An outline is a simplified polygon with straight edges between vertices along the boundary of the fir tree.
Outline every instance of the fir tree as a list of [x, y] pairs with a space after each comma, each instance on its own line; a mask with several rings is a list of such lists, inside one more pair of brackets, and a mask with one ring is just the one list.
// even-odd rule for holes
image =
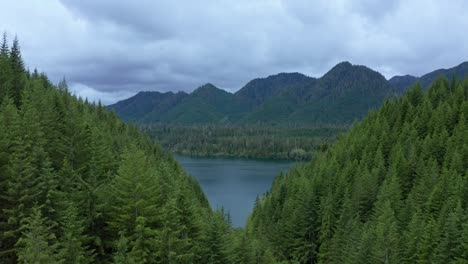
[[11, 95], [18, 108], [21, 101], [22, 92], [25, 86], [25, 70], [23, 61], [21, 55], [19, 42], [16, 36], [13, 41], [13, 44], [11, 49], [9, 58], [10, 62], [11, 72], [12, 70], [11, 86], [10, 90], [9, 95]]
[[46, 219], [42, 215], [38, 207], [37, 206], [33, 208], [31, 216], [25, 219], [25, 228], [20, 239], [17, 241], [18, 248], [17, 252], [18, 258], [18, 262], [23, 263], [42, 263], [46, 264], [51, 263], [58, 263], [57, 258], [57, 244], [51, 243], [51, 240], [55, 240], [55, 235], [50, 233], [49, 229], [46, 225]]

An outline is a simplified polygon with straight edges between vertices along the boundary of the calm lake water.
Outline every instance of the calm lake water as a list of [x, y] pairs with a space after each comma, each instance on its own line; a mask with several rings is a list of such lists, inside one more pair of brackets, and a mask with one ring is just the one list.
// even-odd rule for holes
[[210, 203], [212, 208], [219, 208], [222, 206], [230, 212], [233, 225], [237, 227], [244, 226], [248, 216], [252, 209], [257, 195], [260, 196], [270, 189], [273, 180], [281, 171], [286, 172], [291, 168], [294, 162], [282, 161], [269, 161], [242, 159], [204, 158], [198, 158], [183, 156], [175, 156], [186, 172], [198, 179]]

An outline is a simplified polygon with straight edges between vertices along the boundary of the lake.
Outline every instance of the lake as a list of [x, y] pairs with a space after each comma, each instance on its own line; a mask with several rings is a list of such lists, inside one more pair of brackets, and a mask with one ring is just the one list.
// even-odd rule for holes
[[288, 172], [294, 162], [286, 161], [272, 161], [241, 159], [209, 158], [199, 158], [175, 155], [178, 161], [189, 174], [193, 176], [198, 180], [206, 195], [213, 209], [223, 207], [231, 213], [232, 222], [235, 227], [240, 227], [244, 226], [248, 216], [252, 209], [257, 195], [261, 195], [270, 190], [273, 180], [281, 171]]

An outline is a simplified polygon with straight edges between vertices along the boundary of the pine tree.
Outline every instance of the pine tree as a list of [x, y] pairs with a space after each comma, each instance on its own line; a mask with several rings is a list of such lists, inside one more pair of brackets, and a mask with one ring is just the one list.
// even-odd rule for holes
[[457, 204], [447, 216], [446, 220], [441, 223], [441, 236], [438, 244], [436, 249], [435, 260], [440, 263], [449, 263], [453, 262], [458, 259], [462, 258], [464, 253], [462, 232], [463, 230], [463, 223], [465, 223], [467, 219], [466, 215], [464, 213], [460, 203]]
[[62, 220], [60, 224], [61, 226], [61, 232], [62, 234], [59, 241], [59, 250], [58, 255], [60, 260], [64, 263], [68, 263], [83, 264], [92, 262], [93, 258], [92, 252], [87, 249], [84, 244], [87, 238], [84, 234], [84, 226], [83, 221], [79, 220], [78, 211], [74, 204], [70, 202], [66, 202], [67, 206], [63, 214]]
[[11, 80], [11, 67], [9, 61], [9, 53], [10, 53], [7, 40], [7, 36], [4, 32], [2, 43], [0, 49], [0, 103], [9, 95]]
[[46, 181], [43, 176], [43, 169], [45, 169], [47, 161], [47, 154], [43, 147], [45, 143], [38, 116], [32, 101], [28, 97], [22, 106], [20, 113], [20, 120], [21, 129], [12, 141], [9, 160], [9, 175], [15, 175], [7, 180], [8, 188], [6, 195], [8, 199], [14, 206], [3, 211], [8, 218], [9, 229], [4, 235], [16, 240], [21, 233], [24, 226], [23, 221], [30, 215], [32, 206], [36, 203], [40, 203], [45, 201], [46, 189], [45, 183]]
[[232, 247], [232, 263], [240, 264], [263, 263], [259, 261], [260, 260], [255, 261], [255, 251], [259, 250], [257, 245], [254, 245], [254, 237], [249, 237], [245, 232], [241, 231], [235, 234], [236, 239]]
[[12, 74], [11, 83], [11, 89], [9, 93], [12, 97], [17, 107], [19, 107], [21, 102], [22, 92], [25, 86], [25, 70], [23, 61], [21, 55], [20, 49], [19, 42], [17, 37], [14, 37], [13, 44], [10, 53], [10, 65]]
[[[145, 225], [146, 221], [144, 217], [140, 216], [136, 220], [136, 224], [135, 231], [133, 237], [132, 248], [128, 255], [131, 260], [136, 263], [156, 263], [156, 256], [157, 242], [156, 238], [158, 234], [155, 230]], [[165, 263], [176, 263], [174, 262], [162, 262]]]
[[209, 225], [206, 240], [206, 254], [203, 259], [201, 263], [214, 264], [218, 264], [229, 263], [229, 255], [228, 251], [230, 246], [229, 241], [227, 236], [229, 232], [229, 227], [226, 222], [226, 217], [225, 213], [223, 209], [216, 211], [212, 214]]
[[377, 209], [374, 229], [375, 243], [372, 248], [373, 254], [373, 261], [376, 263], [399, 263], [400, 259], [400, 249], [398, 229], [398, 224], [393, 210], [389, 201], [386, 201]]
[[8, 234], [17, 227], [8, 222], [11, 215], [7, 214], [14, 210], [17, 203], [16, 196], [11, 194], [10, 189], [13, 179], [10, 168], [12, 155], [11, 155], [15, 140], [21, 133], [20, 126], [21, 121], [17, 110], [11, 99], [5, 98], [3, 102], [0, 106], [0, 260], [5, 259], [13, 260], [15, 258], [14, 253], [14, 245], [17, 239], [16, 235]]
[[127, 238], [126, 238], [124, 234], [127, 231], [123, 230], [119, 233], [120, 237], [116, 243], [116, 249], [113, 255], [113, 262], [116, 264], [133, 264], [134, 262], [128, 255], [129, 242]]
[[150, 165], [143, 151], [132, 147], [124, 152], [118, 173], [112, 181], [107, 202], [109, 207], [108, 210], [109, 217], [108, 224], [113, 233], [117, 233], [121, 230], [126, 230], [131, 233], [135, 230], [137, 217], [146, 217], [146, 225], [150, 226], [157, 226], [160, 218], [158, 210], [157, 197], [159, 192], [154, 171]]
[[55, 239], [55, 235], [50, 233], [50, 231], [46, 225], [46, 219], [42, 215], [39, 208], [37, 206], [33, 208], [31, 216], [25, 219], [25, 228], [20, 239], [19, 239], [17, 244], [18, 248], [17, 253], [19, 263], [37, 263], [41, 264], [58, 263], [57, 258], [57, 245], [50, 242]]

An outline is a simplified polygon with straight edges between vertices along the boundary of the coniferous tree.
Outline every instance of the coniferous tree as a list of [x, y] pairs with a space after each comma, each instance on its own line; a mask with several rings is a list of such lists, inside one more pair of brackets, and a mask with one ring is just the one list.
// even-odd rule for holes
[[67, 206], [63, 213], [63, 216], [60, 224], [61, 226], [61, 236], [59, 242], [59, 248], [58, 255], [59, 261], [62, 261], [64, 263], [72, 263], [81, 264], [92, 263], [93, 259], [93, 255], [91, 251], [88, 250], [84, 244], [87, 239], [84, 233], [84, 227], [83, 223], [79, 218], [78, 211], [73, 203], [67, 202]]
[[117, 264], [132, 264], [134, 263], [132, 259], [128, 256], [128, 250], [129, 246], [128, 243], [129, 243], [128, 239], [124, 236], [125, 231], [121, 231], [123, 232], [119, 232], [120, 236], [120, 237], [116, 243], [116, 249], [113, 255], [113, 262]]
[[25, 85], [25, 70], [23, 60], [21, 56], [20, 48], [18, 39], [16, 36], [13, 41], [13, 44], [11, 49], [9, 58], [12, 75], [11, 81], [11, 85], [9, 93], [12, 97], [15, 103], [18, 107], [20, 106], [21, 98]]
[[108, 210], [109, 217], [108, 224], [111, 231], [117, 233], [122, 230], [126, 230], [132, 233], [137, 225], [136, 221], [138, 217], [146, 217], [145, 224], [149, 226], [157, 226], [160, 220], [160, 216], [157, 209], [157, 201], [158, 187], [156, 184], [156, 175], [149, 164], [148, 160], [143, 151], [137, 149], [134, 146], [123, 154], [121, 164], [118, 173], [112, 181], [109, 195], [107, 203], [109, 207]]
[[49, 229], [46, 225], [46, 220], [42, 215], [39, 208], [35, 206], [32, 211], [31, 216], [25, 219], [25, 227], [20, 238], [17, 243], [18, 247], [17, 253], [18, 257], [18, 262], [23, 263], [41, 263], [39, 264], [57, 263], [57, 244], [52, 243], [51, 240], [55, 240], [55, 235], [50, 233]]
[[[155, 252], [157, 248], [157, 242], [156, 238], [158, 234], [155, 230], [147, 226], [146, 225], [146, 217], [138, 216], [136, 220], [136, 224], [134, 233], [132, 237], [133, 242], [131, 244], [132, 246], [128, 256], [130, 260], [136, 263], [156, 263], [157, 256]], [[164, 262], [167, 263], [172, 263], [170, 262]]]
[[0, 49], [0, 102], [4, 102], [2, 101], [8, 96], [11, 89], [10, 84], [11, 86], [11, 74], [10, 57], [8, 44], [6, 32], [4, 32], [2, 41]]

